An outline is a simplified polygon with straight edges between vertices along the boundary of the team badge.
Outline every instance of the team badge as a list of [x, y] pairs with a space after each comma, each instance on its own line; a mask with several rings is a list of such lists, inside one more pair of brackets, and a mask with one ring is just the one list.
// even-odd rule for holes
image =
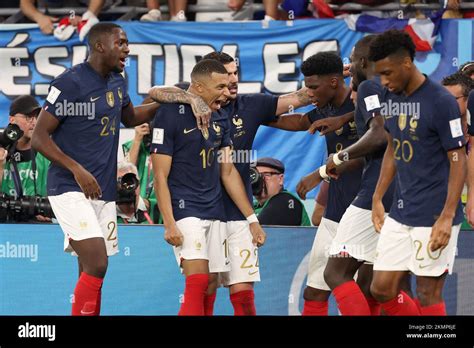
[[110, 107], [114, 107], [115, 99], [114, 101], [114, 96], [112, 91], [110, 91], [106, 93], [106, 98], [107, 102]]
[[213, 128], [217, 135], [220, 135], [221, 127], [217, 124], [214, 122], [213, 123]]
[[402, 131], [406, 128], [407, 120], [407, 115], [405, 114], [400, 114], [399, 116], [398, 125], [400, 130]]
[[235, 128], [241, 128], [243, 123], [243, 120], [242, 119], [237, 117], [237, 114], [236, 117], [232, 118], [232, 120], [233, 124], [237, 127]]
[[415, 130], [417, 126], [417, 118], [415, 118], [414, 116], [410, 118], [410, 122], [409, 123], [410, 129], [411, 131], [415, 131]]
[[117, 91], [118, 96], [120, 100], [121, 102], [123, 97], [122, 92], [120, 86]]
[[340, 136], [343, 132], [343, 128], [345, 127], [342, 127], [340, 128], [335, 131], [336, 135]]

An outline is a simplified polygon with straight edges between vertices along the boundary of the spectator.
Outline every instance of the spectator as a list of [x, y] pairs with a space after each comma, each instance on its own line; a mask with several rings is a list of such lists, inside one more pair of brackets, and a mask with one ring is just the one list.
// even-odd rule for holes
[[[24, 133], [22, 137], [7, 150], [0, 147], [0, 176], [1, 192], [7, 195], [15, 197], [34, 196], [46, 197], [46, 189], [47, 173], [50, 162], [43, 156], [35, 152], [31, 146], [31, 139], [34, 128], [35, 128], [38, 115], [41, 108], [35, 98], [29, 95], [23, 95], [16, 98], [10, 106], [10, 112], [9, 123], [16, 124]], [[41, 222], [51, 221], [49, 218], [39, 215], [35, 219]]]
[[260, 175], [258, 182], [259, 189], [254, 191], [254, 195], [257, 201], [254, 205], [254, 209], [261, 224], [270, 225], [301, 226], [311, 226], [310, 221], [303, 203], [294, 195], [284, 189], [283, 185], [285, 168], [282, 162], [273, 158], [262, 158], [257, 161], [256, 168]]
[[319, 191], [315, 201], [315, 205], [311, 219], [312, 224], [315, 226], [319, 226], [319, 225], [324, 214], [327, 202], [329, 184], [330, 183], [324, 180], [323, 180], [320, 185]]
[[[88, 8], [86, 12], [82, 16], [76, 15], [69, 17], [69, 24], [75, 27], [78, 27], [78, 33], [79, 31], [81, 41], [83, 40], [92, 26], [98, 22], [97, 16], [104, 5], [105, 0], [90, 0]], [[20, 8], [25, 16], [39, 25], [41, 31], [46, 35], [52, 34], [54, 30], [54, 23], [59, 21], [59, 18], [50, 16], [39, 11], [35, 6], [35, 0], [20, 0]], [[56, 1], [50, 0], [46, 0], [46, 6], [51, 3], [57, 6], [64, 3], [65, 0]]]
[[[265, 20], [277, 20], [287, 16], [282, 16], [281, 12], [278, 7], [282, 0], [262, 0], [264, 6], [265, 14]], [[228, 0], [228, 6], [231, 10], [236, 11], [240, 11], [245, 4], [246, 0]]]
[[[187, 0], [168, 0], [168, 3], [170, 15], [170, 21], [184, 22], [187, 21], [186, 13]], [[162, 20], [162, 15], [160, 9], [160, 0], [146, 0], [146, 4], [149, 12], [143, 15], [140, 19], [142, 21], [154, 22]]]
[[442, 84], [456, 99], [460, 109], [461, 113], [461, 120], [463, 131], [467, 141], [469, 137], [467, 131], [468, 125], [467, 116], [467, 108], [468, 98], [469, 94], [472, 89], [474, 83], [469, 77], [459, 72], [446, 77], [442, 80]]
[[464, 64], [460, 66], [459, 71], [460, 72], [465, 75], [474, 80], [474, 62], [471, 61], [471, 62], [464, 63]]
[[136, 166], [128, 162], [119, 162], [117, 169], [117, 198], [116, 202], [117, 210], [117, 223], [124, 223], [153, 224], [153, 221], [148, 212], [150, 207], [150, 202], [140, 196], [140, 184], [138, 178], [138, 172]]

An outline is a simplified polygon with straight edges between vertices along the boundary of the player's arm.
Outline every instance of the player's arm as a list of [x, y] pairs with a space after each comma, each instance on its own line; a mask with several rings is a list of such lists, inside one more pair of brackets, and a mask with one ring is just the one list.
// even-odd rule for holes
[[373, 195], [372, 204], [372, 221], [377, 232], [380, 232], [384, 222], [385, 214], [385, 209], [382, 202], [384, 196], [395, 176], [396, 172], [396, 165], [393, 144], [393, 137], [386, 131], [387, 146], [384, 155], [378, 181]]
[[297, 91], [288, 94], [282, 95], [278, 98], [278, 101], [276, 111], [276, 115], [281, 115], [285, 113], [292, 113], [296, 109], [302, 106], [307, 105], [311, 103], [310, 99], [307, 93], [307, 87], [303, 87]]
[[40, 112], [32, 137], [32, 145], [33, 149], [42, 154], [52, 162], [69, 170], [73, 174], [76, 181], [81, 188], [87, 198], [98, 199], [102, 193], [99, 185], [94, 177], [77, 162], [63, 152], [55, 143], [51, 138], [51, 134], [55, 131], [59, 124], [59, 120], [43, 108]]
[[332, 177], [336, 177], [334, 173], [335, 168], [342, 164], [346, 160], [363, 157], [383, 148], [387, 143], [386, 132], [384, 128], [384, 119], [379, 115], [372, 118], [369, 122], [369, 129], [359, 140], [342, 151], [332, 156], [328, 156], [326, 167], [327, 173]]
[[125, 127], [134, 127], [146, 123], [150, 122], [153, 118], [159, 106], [153, 103], [139, 105], [134, 107], [131, 101], [126, 106], [122, 108], [121, 120]]
[[222, 160], [220, 167], [220, 175], [222, 183], [229, 196], [249, 222], [250, 230], [253, 237], [253, 242], [258, 246], [262, 246], [265, 242], [266, 236], [255, 215], [252, 207], [248, 199], [244, 184], [237, 170], [232, 162], [231, 149], [229, 145], [221, 149], [219, 155]]
[[[306, 199], [306, 194], [320, 184], [322, 180], [329, 179], [329, 176], [326, 171], [326, 165], [323, 165], [307, 175], [302, 178], [297, 185], [296, 189], [298, 194], [301, 199]], [[335, 173], [336, 177], [341, 173], [347, 171], [355, 170], [364, 166], [365, 164], [365, 159], [361, 158], [357, 158], [343, 163], [341, 166], [337, 167]]]
[[267, 126], [284, 130], [291, 131], [303, 131], [308, 130], [311, 125], [311, 123], [307, 115], [297, 113], [299, 114], [285, 114], [278, 117], [276, 121], [270, 122], [266, 124]]
[[463, 147], [446, 152], [450, 163], [450, 168], [448, 182], [448, 191], [445, 203], [442, 211], [439, 217], [433, 226], [430, 240], [431, 244], [430, 248], [433, 252], [448, 245], [451, 233], [453, 222], [459, 202], [466, 177], [466, 159], [465, 148]]
[[320, 132], [320, 136], [323, 136], [327, 134], [335, 131], [339, 129], [345, 125], [345, 124], [350, 122], [354, 120], [354, 111], [350, 112], [340, 116], [323, 118], [313, 122], [308, 130], [310, 134], [314, 134], [317, 130]]
[[162, 154], [152, 153], [151, 158], [154, 176], [154, 187], [156, 194], [158, 207], [162, 215], [165, 229], [165, 239], [170, 245], [179, 246], [183, 243], [183, 236], [176, 224], [173, 213], [171, 200], [171, 196], [167, 181], [171, 167], [172, 161], [172, 156]]
[[197, 124], [199, 129], [202, 127], [209, 127], [209, 124], [212, 111], [202, 98], [177, 87], [159, 86], [155, 86], [150, 89], [149, 94], [150, 98], [159, 103], [182, 103], [190, 105], [197, 120]]

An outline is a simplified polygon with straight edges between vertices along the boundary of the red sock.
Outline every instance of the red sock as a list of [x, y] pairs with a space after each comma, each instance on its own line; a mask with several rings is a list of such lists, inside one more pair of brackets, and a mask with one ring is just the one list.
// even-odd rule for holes
[[100, 315], [101, 305], [101, 289], [99, 289], [98, 296], [96, 304], [95, 315]]
[[380, 316], [381, 312], [381, 307], [380, 303], [373, 298], [371, 297], [366, 297], [367, 303], [368, 303], [371, 314], [371, 316]]
[[97, 306], [97, 302], [99, 301], [100, 290], [103, 282], [103, 278], [98, 278], [90, 275], [84, 272], [82, 272], [80, 277], [76, 285], [74, 293], [74, 302], [72, 306], [72, 315], [74, 316], [99, 315], [96, 311]]
[[380, 304], [382, 307], [386, 314], [392, 316], [416, 316], [420, 315], [419, 311], [414, 301], [410, 297], [410, 296], [403, 291], [400, 291], [399, 295], [392, 299], [388, 301]]
[[338, 307], [342, 315], [363, 315], [370, 316], [371, 312], [368, 304], [362, 292], [356, 282], [352, 280], [342, 284], [333, 289], [333, 295], [335, 296]]
[[207, 316], [212, 316], [213, 314], [214, 305], [216, 297], [216, 293], [212, 293], [214, 294], [208, 295], [206, 294], [204, 298], [204, 315]]
[[421, 315], [426, 316], [445, 316], [447, 315], [446, 310], [445, 303], [444, 301], [433, 305], [427, 306], [426, 307], [420, 306], [420, 309]]
[[182, 316], [187, 315], [204, 315], [204, 298], [208, 287], [209, 275], [207, 274], [194, 274], [187, 277], [185, 282], [184, 301], [181, 305], [178, 315]]
[[245, 290], [230, 295], [230, 299], [232, 304], [234, 308], [234, 316], [255, 316], [256, 312], [254, 300], [254, 290]]
[[328, 316], [328, 301], [313, 301], [305, 300], [304, 302], [304, 306], [302, 314], [302, 316]]

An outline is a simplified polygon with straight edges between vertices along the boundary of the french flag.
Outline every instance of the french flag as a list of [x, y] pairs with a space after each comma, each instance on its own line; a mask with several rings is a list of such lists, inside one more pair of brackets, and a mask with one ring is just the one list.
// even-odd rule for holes
[[410, 19], [382, 18], [364, 14], [350, 15], [345, 18], [346, 23], [351, 30], [372, 33], [381, 33], [391, 29], [404, 30], [408, 33], [414, 42], [418, 51], [428, 51], [432, 50], [439, 28], [444, 10], [440, 10], [429, 18], [423, 19], [418, 19], [414, 18]]

